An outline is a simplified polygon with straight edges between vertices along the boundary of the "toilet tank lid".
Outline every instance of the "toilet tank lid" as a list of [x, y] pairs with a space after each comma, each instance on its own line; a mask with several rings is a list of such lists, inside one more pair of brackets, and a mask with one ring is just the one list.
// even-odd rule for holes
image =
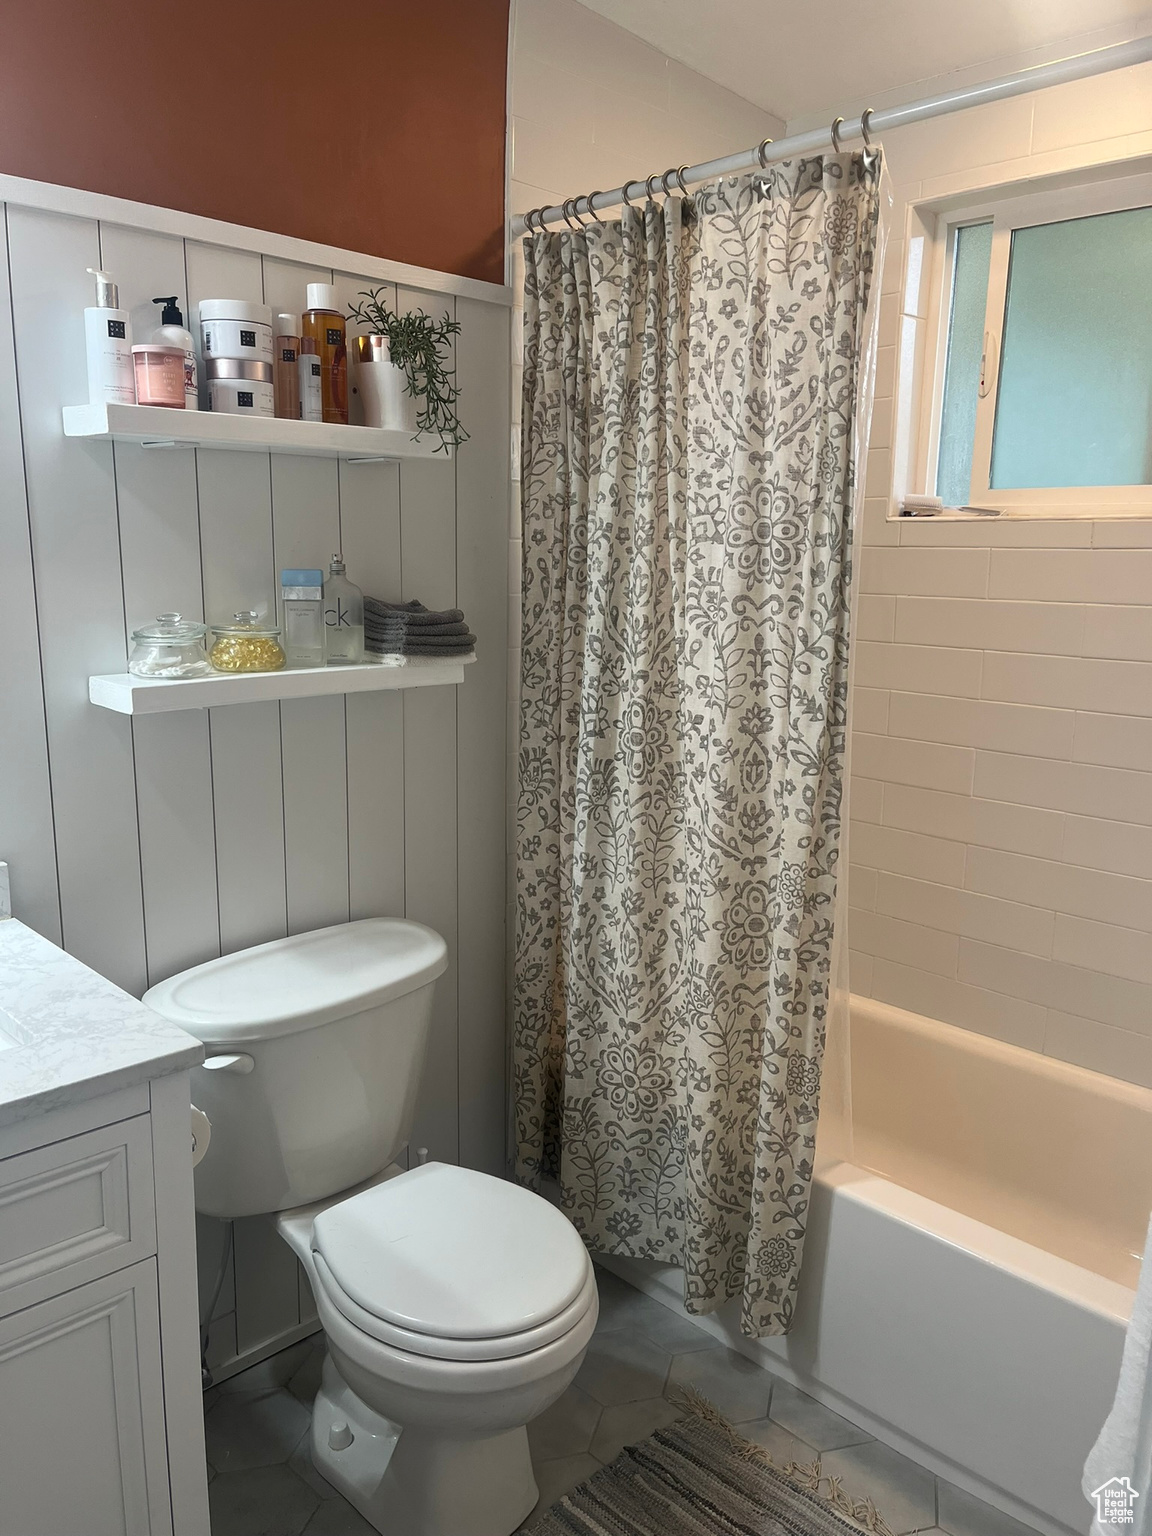
[[434, 981], [447, 967], [445, 939], [428, 927], [407, 920], [376, 918], [341, 924], [280, 939], [220, 957], [173, 976], [146, 991], [143, 1001], [156, 1012], [209, 1044], [232, 1044], [299, 1032], [382, 1004]]

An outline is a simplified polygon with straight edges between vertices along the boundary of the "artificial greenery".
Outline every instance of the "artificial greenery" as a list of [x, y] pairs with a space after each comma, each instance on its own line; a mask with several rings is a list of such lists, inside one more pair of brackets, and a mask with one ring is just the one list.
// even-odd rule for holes
[[461, 326], [446, 313], [439, 324], [422, 310], [396, 314], [384, 303], [385, 289], [363, 291], [358, 297], [365, 302], [350, 306], [349, 318], [388, 338], [391, 361], [404, 370], [407, 379], [406, 392], [417, 401], [417, 432], [436, 433], [445, 452], [467, 440], [469, 435], [460, 424], [456, 409], [459, 391], [451, 371], [451, 338], [460, 332]]

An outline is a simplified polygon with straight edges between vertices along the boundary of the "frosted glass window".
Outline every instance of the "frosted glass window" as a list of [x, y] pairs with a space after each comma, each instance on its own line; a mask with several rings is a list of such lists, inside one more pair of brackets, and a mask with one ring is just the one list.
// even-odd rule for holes
[[1152, 208], [1140, 208], [1014, 230], [1012, 240], [993, 445], [991, 484], [993, 488], [1103, 486], [1152, 483]]
[[938, 460], [936, 494], [949, 506], [965, 506], [969, 501], [974, 437], [983, 344], [993, 225], [989, 222], [958, 227], [955, 234], [951, 304], [949, 321]]

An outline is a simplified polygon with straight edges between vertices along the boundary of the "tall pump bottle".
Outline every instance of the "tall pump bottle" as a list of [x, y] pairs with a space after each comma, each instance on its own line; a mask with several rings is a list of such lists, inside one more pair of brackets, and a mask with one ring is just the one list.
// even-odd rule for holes
[[135, 404], [136, 399], [130, 318], [127, 310], [120, 308], [118, 286], [109, 272], [89, 267], [87, 271], [96, 278], [96, 305], [84, 309], [89, 399], [91, 403]]
[[182, 348], [184, 355], [184, 386], [185, 410], [199, 410], [198, 374], [194, 340], [189, 330], [185, 327], [182, 313], [178, 305], [178, 295], [153, 298], [153, 304], [162, 306], [161, 324], [152, 335], [152, 341], [158, 344]]
[[336, 307], [334, 285], [322, 283], [308, 283], [307, 288], [307, 307], [302, 316], [302, 340], [313, 342], [320, 360], [321, 374], [322, 413], [324, 422], [346, 424], [348, 420], [346, 329], [344, 316]]

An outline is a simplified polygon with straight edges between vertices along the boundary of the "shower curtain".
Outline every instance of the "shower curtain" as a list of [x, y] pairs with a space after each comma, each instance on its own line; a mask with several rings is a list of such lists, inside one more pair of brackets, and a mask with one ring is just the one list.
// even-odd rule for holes
[[517, 919], [513, 1047], [517, 1175], [531, 1186], [555, 1177], [564, 1208], [593, 1250], [672, 1262], [684, 1269], [687, 1309], [702, 1314], [740, 1293], [742, 1329], [752, 1335], [787, 1332], [793, 1317], [811, 1181], [829, 987], [845, 750], [855, 417], [861, 342], [878, 225], [876, 179], [859, 157], [840, 154], [782, 163], [756, 178], [736, 178], [574, 233], [536, 235], [525, 242], [525, 343], [522, 445], [523, 613], [516, 864]]

